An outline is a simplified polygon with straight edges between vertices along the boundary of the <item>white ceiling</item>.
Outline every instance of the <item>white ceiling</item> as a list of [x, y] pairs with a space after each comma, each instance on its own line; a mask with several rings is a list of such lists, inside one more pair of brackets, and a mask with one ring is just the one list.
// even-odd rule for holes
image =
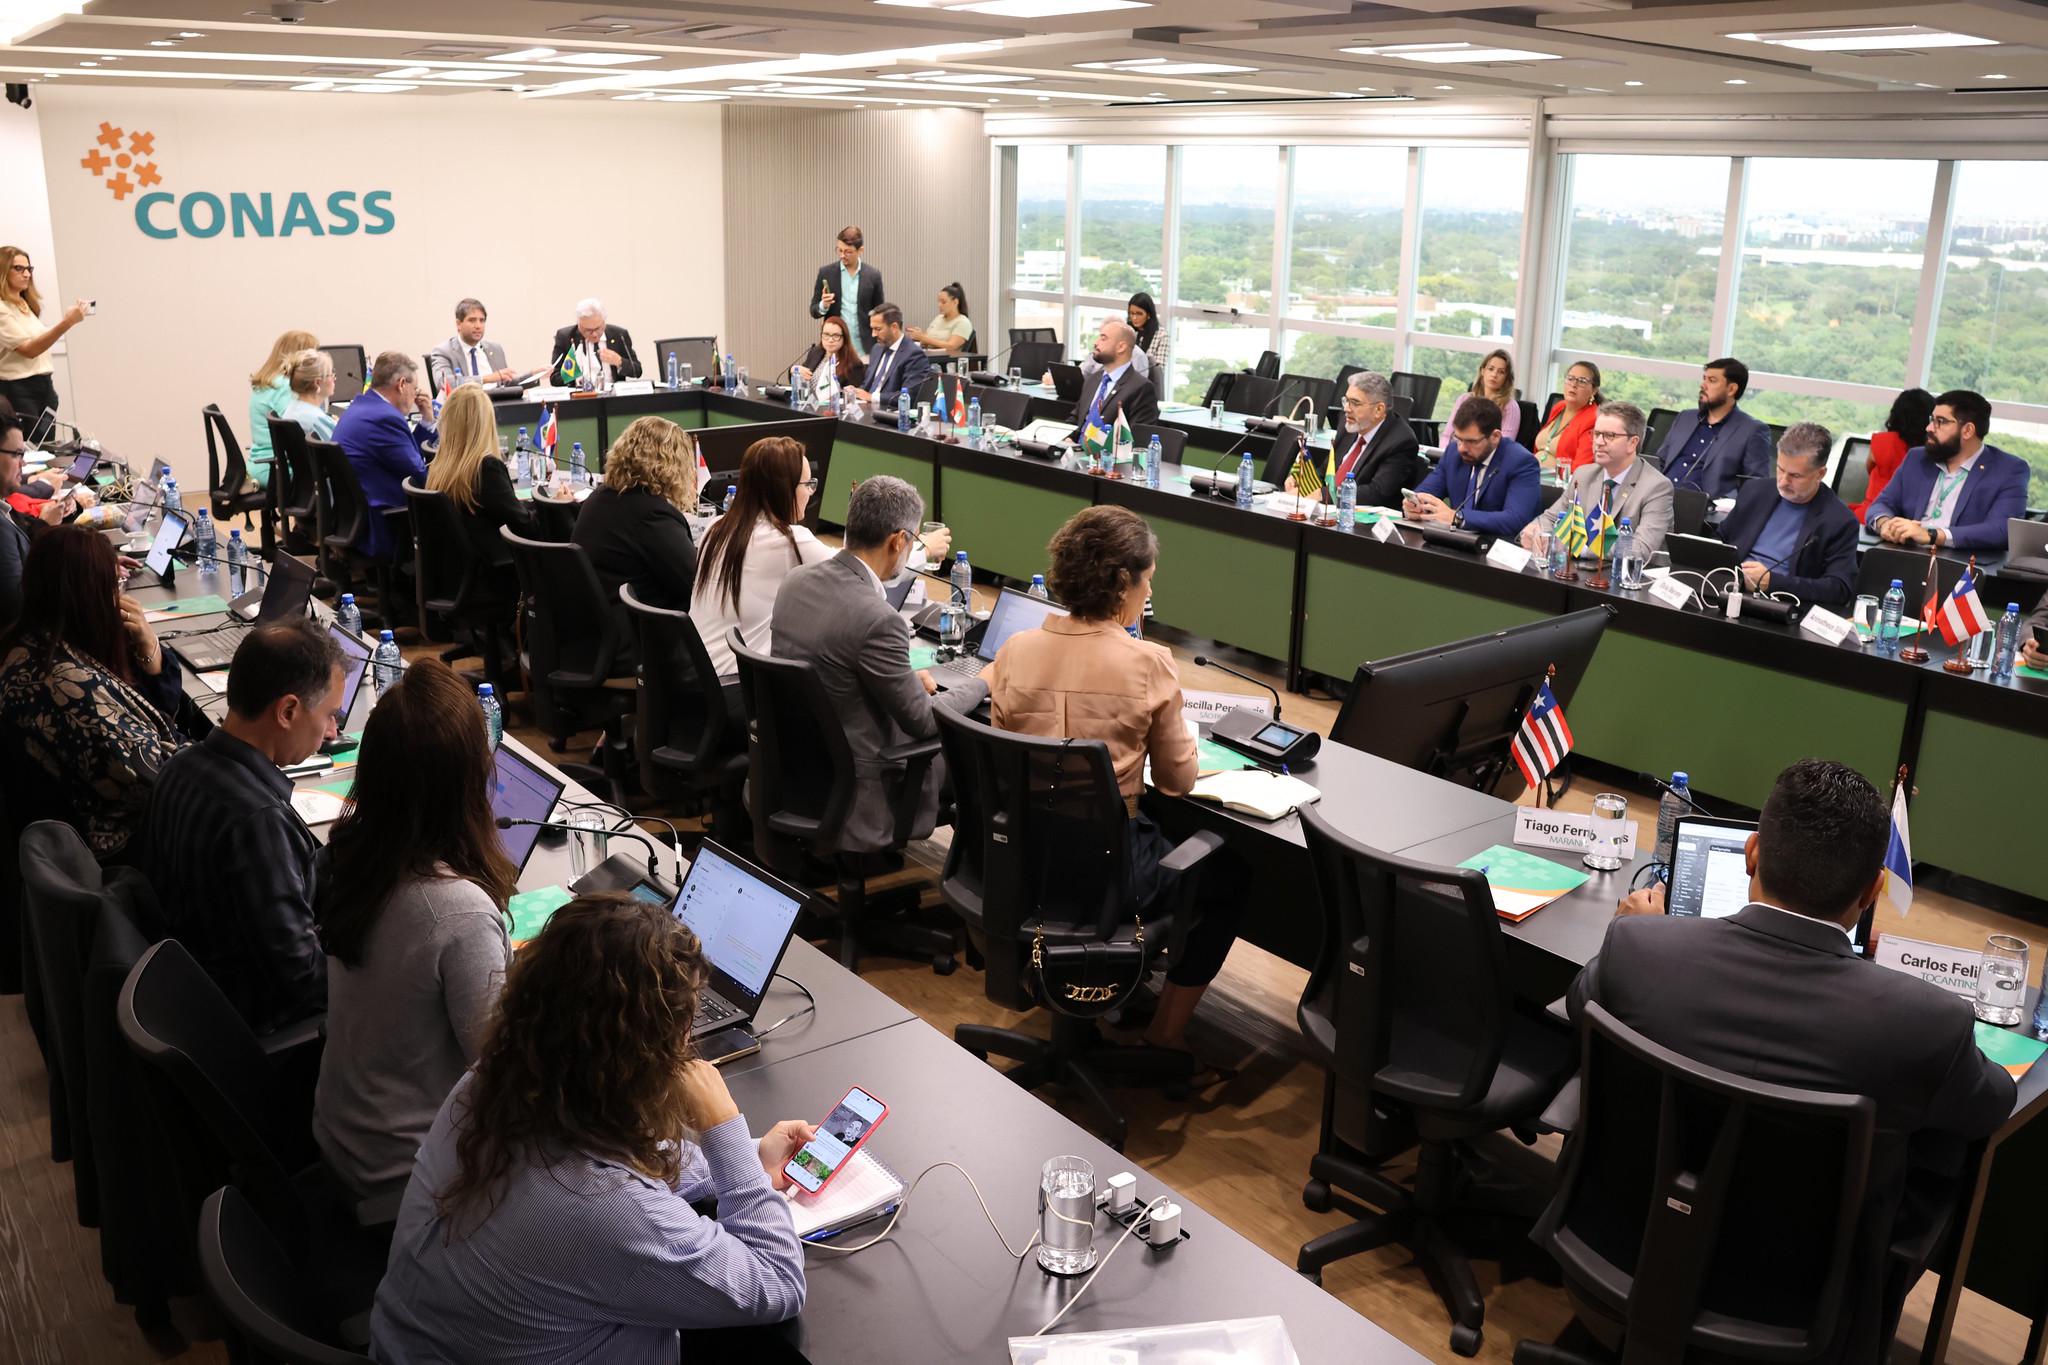
[[[1959, 92], [2048, 89], [2048, 8], [2034, 0], [1753, 0], [1688, 4], [1657, 0], [1402, 0], [1376, 5], [1337, 0], [1165, 0], [1047, 18], [1010, 17], [1022, 9], [1112, 3], [1116, 0], [827, 0], [618, 3], [521, 0], [16, 0], [0, 8], [0, 66], [6, 80], [202, 88], [401, 90], [477, 100], [514, 98], [752, 100], [820, 109], [936, 105], [1003, 111], [1089, 108], [1117, 104], [1617, 95], [1744, 97], [1934, 89]], [[1765, 40], [1777, 35], [1830, 47], [1849, 30], [1904, 28], [1905, 33], [1862, 35], [1866, 50], [1820, 51]], [[1470, 48], [1415, 54], [1414, 46], [1463, 43]], [[606, 54], [635, 59], [611, 66], [580, 63]], [[942, 8], [979, 2], [997, 14]]]

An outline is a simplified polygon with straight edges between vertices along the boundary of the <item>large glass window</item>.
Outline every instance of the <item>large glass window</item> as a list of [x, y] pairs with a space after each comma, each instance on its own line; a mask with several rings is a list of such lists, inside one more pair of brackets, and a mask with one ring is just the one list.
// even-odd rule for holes
[[1651, 358], [1697, 360], [1708, 358], [1730, 163], [1725, 157], [1582, 155], [1573, 157], [1560, 341], [1563, 348]]
[[1078, 288], [1081, 293], [1123, 297], [1141, 291], [1158, 294], [1162, 289], [1166, 150], [1163, 146], [1100, 146], [1080, 147], [1080, 206]]
[[[1416, 419], [1442, 418], [1448, 415], [1458, 395], [1472, 384], [1485, 357], [1485, 352], [1418, 346], [1411, 349], [1406, 372], [1440, 377], [1442, 383], [1434, 410], [1429, 412], [1416, 411], [1409, 414]], [[1524, 390], [1523, 396], [1528, 397], [1528, 385], [1517, 375], [1517, 386]]]
[[[1014, 327], [1019, 328], [1052, 328], [1056, 337], [1065, 340], [1064, 321], [1064, 305], [1057, 301], [1023, 298], [1014, 300]], [[989, 344], [989, 339], [983, 338], [984, 345]], [[1009, 344], [1006, 336], [1002, 344]]]
[[1283, 372], [1321, 378], [1334, 378], [1345, 366], [1357, 366], [1383, 374], [1393, 369], [1394, 349], [1392, 341], [1289, 330], [1284, 335]]
[[1013, 289], [1056, 292], [1065, 290], [1065, 231], [1068, 184], [1066, 146], [1025, 145], [1017, 147], [1016, 259], [1013, 264]]
[[1406, 149], [1311, 146], [1296, 149], [1290, 222], [1288, 297], [1285, 312], [1288, 317], [1391, 327], [1396, 321], [1407, 158]]
[[1270, 306], [1278, 149], [1224, 145], [1190, 145], [1181, 150], [1177, 303], [1237, 309], [1247, 313], [1265, 313]]
[[1249, 327], [1203, 319], [1183, 318], [1175, 320], [1171, 351], [1173, 375], [1172, 397], [1176, 402], [1202, 403], [1211, 380], [1219, 373], [1252, 369], [1268, 347], [1269, 333], [1265, 327]]
[[1505, 337], [1513, 335], [1527, 171], [1527, 152], [1519, 149], [1465, 148], [1428, 148], [1422, 154], [1422, 184], [1413, 328], [1418, 331], [1477, 337]]
[[1751, 162], [1734, 324], [1734, 352], [1753, 369], [1804, 377], [1896, 386], [1905, 372], [1917, 299], [1935, 162], [1855, 159], [1759, 158]]

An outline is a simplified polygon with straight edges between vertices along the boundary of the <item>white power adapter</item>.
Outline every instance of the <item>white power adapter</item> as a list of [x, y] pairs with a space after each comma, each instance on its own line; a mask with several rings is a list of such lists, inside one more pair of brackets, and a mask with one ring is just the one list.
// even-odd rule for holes
[[1169, 1200], [1157, 1203], [1153, 1206], [1145, 1236], [1149, 1243], [1155, 1247], [1170, 1246], [1179, 1239], [1181, 1211], [1178, 1205]]
[[1105, 1187], [1105, 1210], [1113, 1215], [1127, 1215], [1135, 1206], [1135, 1175], [1129, 1172], [1121, 1172], [1109, 1178]]

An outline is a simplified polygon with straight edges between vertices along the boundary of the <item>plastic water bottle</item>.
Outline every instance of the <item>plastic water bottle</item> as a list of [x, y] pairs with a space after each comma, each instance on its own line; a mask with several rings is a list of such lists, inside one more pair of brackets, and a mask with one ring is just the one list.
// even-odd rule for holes
[[804, 386], [793, 374], [789, 376], [790, 382], [788, 386], [788, 404], [793, 409], [801, 409], [803, 405], [803, 396]]
[[1634, 591], [1641, 587], [1643, 566], [1629, 518], [1622, 518], [1619, 523], [1614, 549], [1617, 585], [1622, 590]]
[[513, 469], [516, 486], [524, 488], [532, 485], [534, 448], [527, 427], [519, 427], [513, 451]]
[[720, 507], [721, 514], [729, 512], [736, 498], [736, 485], [728, 483]]
[[1050, 600], [1049, 593], [1042, 574], [1034, 574], [1027, 592], [1027, 596], [1044, 600]]
[[359, 637], [363, 631], [363, 622], [361, 612], [352, 593], [343, 593], [335, 614], [335, 624], [340, 628]]
[[248, 554], [239, 527], [230, 531], [228, 551], [229, 593], [231, 598], [238, 598], [246, 591]]
[[2036, 1004], [2032, 1022], [2033, 1031], [2037, 1039], [2048, 1040], [2048, 990], [2043, 990]]
[[1242, 510], [1250, 510], [1253, 504], [1255, 474], [1253, 458], [1248, 452], [1241, 457], [1238, 472], [1236, 499], [1236, 506]]
[[1994, 682], [2010, 682], [2013, 678], [2019, 643], [2020, 615], [2017, 603], [2008, 603], [2003, 616], [1996, 626], [1996, 643], [1991, 677]]
[[982, 410], [978, 398], [970, 398], [967, 411], [967, 440], [969, 445], [977, 448], [981, 446], [982, 432]]
[[1690, 813], [1688, 774], [1682, 771], [1673, 771], [1670, 786], [1660, 797], [1657, 821], [1657, 857], [1666, 867], [1670, 867], [1673, 854], [1677, 821]]
[[967, 552], [961, 551], [956, 553], [956, 558], [950, 573], [952, 605], [965, 612], [971, 613], [973, 606], [973, 579]]
[[215, 526], [207, 509], [201, 508], [196, 515], [193, 534], [195, 551], [198, 557], [198, 569], [202, 577], [211, 577], [218, 572], [218, 544]]
[[680, 384], [679, 363], [679, 357], [676, 352], [670, 351], [666, 359], [665, 373], [666, 387], [672, 390], [679, 388]]
[[583, 487], [588, 483], [586, 455], [580, 442], [573, 442], [572, 447], [570, 467], [570, 483], [576, 487]]
[[1903, 614], [1904, 594], [1902, 580], [1894, 579], [1882, 600], [1876, 645], [1879, 656], [1894, 658], [1899, 656], [1901, 649], [1901, 625]]
[[396, 684], [403, 669], [403, 660], [392, 631], [386, 628], [380, 632], [379, 641], [373, 653], [371, 662], [372, 682], [378, 696], [382, 696]]
[[1163, 447], [1160, 438], [1156, 435], [1150, 439], [1145, 455], [1144, 482], [1147, 487], [1156, 489], [1162, 486]]
[[912, 407], [909, 391], [899, 388], [896, 410], [897, 428], [899, 432], [909, 433], [912, 425]]
[[490, 747], [495, 750], [502, 739], [504, 723], [502, 706], [495, 694], [493, 685], [487, 681], [478, 685], [478, 694], [481, 708], [485, 718]]
[[178, 484], [175, 476], [167, 472], [161, 481], [160, 488], [161, 503], [164, 508], [182, 510], [182, 502]]
[[727, 351], [724, 356], [724, 373], [725, 387], [728, 392], [737, 392], [738, 386], [738, 373], [733, 354]]
[[1339, 530], [1348, 532], [1354, 529], [1357, 491], [1356, 478], [1355, 473], [1348, 473], [1339, 485], [1336, 498], [1337, 520], [1336, 524]]

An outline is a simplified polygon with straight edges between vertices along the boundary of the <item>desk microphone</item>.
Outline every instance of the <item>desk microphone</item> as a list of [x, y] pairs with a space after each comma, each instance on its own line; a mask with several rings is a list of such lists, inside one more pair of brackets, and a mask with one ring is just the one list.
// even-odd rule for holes
[[[1228, 463], [1237, 458], [1254, 437], [1265, 433], [1252, 429], [1248, 423], [1246, 433], [1226, 451], [1215, 471], [1220, 481], [1208, 483], [1207, 488], [1208, 495], [1214, 499], [1223, 496], [1225, 486], [1219, 478], [1227, 474], [1231, 476], [1230, 488], [1234, 495], [1235, 483], [1235, 472]], [[1259, 473], [1255, 470], [1254, 477], [1256, 482]]]
[[1014, 350], [1017, 343], [1013, 343], [987, 359], [985, 368], [968, 372], [967, 378], [971, 383], [991, 387], [1002, 387], [1007, 385], [1007, 375], [996, 368], [997, 362]]
[[496, 827], [502, 830], [520, 826], [525, 826], [562, 831], [574, 834], [629, 838], [637, 841], [648, 849], [648, 873], [657, 878], [661, 875], [658, 862], [657, 845], [645, 835], [634, 829], [593, 830], [561, 822], [511, 817], [498, 817]]
[[[777, 380], [764, 383], [762, 387], [763, 398], [775, 401], [786, 401], [796, 382], [793, 377], [793, 371], [809, 353], [809, 346], [778, 373]], [[787, 384], [778, 382], [785, 378], [791, 381]]]
[[1712, 819], [1719, 818], [1698, 803], [1687, 791], [1681, 790], [1651, 773], [1644, 771], [1636, 773], [1636, 777], [1653, 785], [1663, 792], [1670, 793], [1686, 803], [1693, 811], [1704, 817]]
[[1280, 694], [1269, 684], [1256, 677], [1205, 656], [1197, 655], [1193, 661], [1198, 666], [1216, 669], [1267, 690], [1273, 697], [1274, 704], [1273, 719], [1277, 721], [1282, 717]]

